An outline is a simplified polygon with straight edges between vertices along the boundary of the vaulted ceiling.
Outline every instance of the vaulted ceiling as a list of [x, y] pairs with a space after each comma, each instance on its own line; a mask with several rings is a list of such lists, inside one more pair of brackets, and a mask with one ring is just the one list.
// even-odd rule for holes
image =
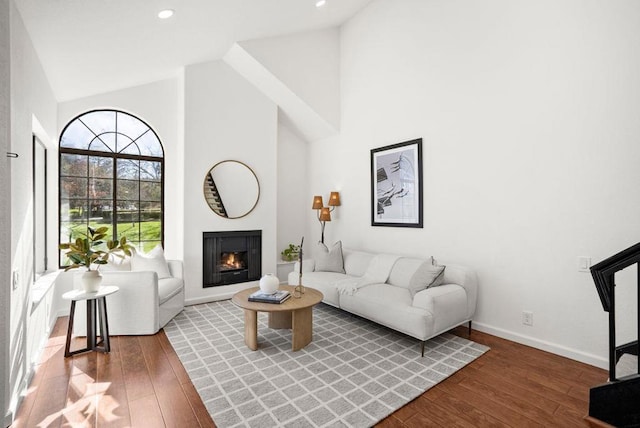
[[[145, 83], [175, 76], [186, 65], [222, 58], [234, 42], [293, 33], [341, 25], [372, 0], [327, 0], [324, 6], [317, 8], [315, 0], [66, 0], [15, 0], [17, 6], [57, 99], [63, 101]], [[158, 12], [164, 9], [175, 9], [174, 16], [164, 21], [157, 17]]]

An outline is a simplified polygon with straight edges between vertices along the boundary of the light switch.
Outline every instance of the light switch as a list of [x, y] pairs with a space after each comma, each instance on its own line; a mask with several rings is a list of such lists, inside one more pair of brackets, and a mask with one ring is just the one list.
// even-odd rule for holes
[[589, 257], [583, 256], [579, 256], [578, 259], [578, 271], [583, 272], [589, 272], [590, 266], [591, 268], [591, 258]]

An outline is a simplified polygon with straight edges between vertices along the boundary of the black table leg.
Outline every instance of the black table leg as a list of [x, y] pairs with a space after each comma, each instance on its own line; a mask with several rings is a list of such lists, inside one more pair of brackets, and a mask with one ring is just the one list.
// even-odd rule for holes
[[99, 298], [98, 305], [100, 325], [101, 342], [103, 343], [103, 347], [102, 352], [106, 353], [110, 352], [110, 343], [109, 334], [107, 313], [106, 302], [106, 297]]
[[65, 357], [68, 357], [72, 355], [72, 353], [70, 353], [70, 346], [74, 320], [75, 306], [76, 302], [72, 300], [69, 318], [68, 329], [66, 341], [65, 352]]
[[86, 333], [87, 343], [87, 349], [93, 350], [96, 346], [97, 337], [96, 320], [96, 299], [87, 299], [87, 329]]

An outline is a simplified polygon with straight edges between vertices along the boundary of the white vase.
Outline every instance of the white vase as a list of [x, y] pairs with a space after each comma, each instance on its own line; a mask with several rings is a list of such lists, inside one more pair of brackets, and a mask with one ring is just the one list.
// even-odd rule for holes
[[260, 280], [259, 284], [262, 292], [267, 294], [271, 294], [275, 293], [278, 289], [279, 285], [279, 279], [271, 273], [267, 273]]
[[102, 276], [100, 274], [97, 270], [91, 270], [83, 273], [82, 276], [82, 282], [83, 288], [85, 292], [93, 293], [98, 291], [102, 280]]

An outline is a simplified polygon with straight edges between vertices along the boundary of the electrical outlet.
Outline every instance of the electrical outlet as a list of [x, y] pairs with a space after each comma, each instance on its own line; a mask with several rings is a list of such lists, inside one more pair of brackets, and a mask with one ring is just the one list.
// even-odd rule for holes
[[529, 311], [523, 311], [522, 314], [522, 323], [525, 325], [529, 326], [533, 326], [533, 312]]

